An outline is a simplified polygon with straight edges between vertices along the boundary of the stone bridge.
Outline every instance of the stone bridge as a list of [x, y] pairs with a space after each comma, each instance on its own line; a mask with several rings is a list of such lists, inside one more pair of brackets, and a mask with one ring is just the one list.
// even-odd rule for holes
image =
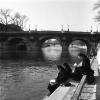
[[98, 44], [100, 41], [100, 34], [96, 32], [93, 33], [89, 32], [85, 32], [69, 31], [71, 32], [65, 31], [64, 32], [58, 31], [30, 31], [32, 32], [26, 31], [22, 31], [24, 32], [0, 32], [0, 51], [3, 52], [8, 52], [21, 51], [25, 52], [38, 51], [40, 52], [43, 45], [46, 40], [51, 39], [57, 39], [61, 45], [63, 50], [68, 50], [68, 46], [70, 45], [72, 41], [79, 40], [85, 43], [87, 47], [87, 53], [90, 54], [91, 49], [94, 53], [96, 49]]

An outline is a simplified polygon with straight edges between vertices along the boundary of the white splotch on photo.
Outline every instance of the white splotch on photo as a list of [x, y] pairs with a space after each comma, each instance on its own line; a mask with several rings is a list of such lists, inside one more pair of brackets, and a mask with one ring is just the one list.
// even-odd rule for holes
[[100, 69], [100, 48], [98, 48], [97, 53], [97, 59], [99, 67]]

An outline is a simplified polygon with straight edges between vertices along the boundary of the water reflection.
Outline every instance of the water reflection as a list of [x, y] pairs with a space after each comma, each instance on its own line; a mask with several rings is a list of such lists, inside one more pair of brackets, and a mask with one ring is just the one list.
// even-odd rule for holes
[[77, 55], [81, 52], [86, 54], [87, 50], [88, 49], [84, 46], [77, 46], [79, 45], [75, 46], [70, 45], [69, 48], [69, 52], [71, 56], [79, 56]]
[[74, 41], [69, 45], [68, 50], [71, 57], [74, 63], [75, 62], [79, 62], [78, 55], [79, 53], [83, 53], [86, 54], [87, 52], [87, 47], [85, 43], [79, 40], [76, 40]]
[[45, 58], [45, 59], [53, 61], [58, 60], [59, 60], [60, 56], [61, 58], [62, 50], [62, 46], [58, 44], [54, 45], [51, 45], [47, 47], [43, 48], [42, 47], [43, 54]]
[[76, 40], [74, 41], [70, 44], [68, 50], [69, 48], [69, 52], [71, 56], [79, 56], [77, 55], [81, 52], [86, 54], [87, 52], [87, 47], [85, 43], [79, 40]]

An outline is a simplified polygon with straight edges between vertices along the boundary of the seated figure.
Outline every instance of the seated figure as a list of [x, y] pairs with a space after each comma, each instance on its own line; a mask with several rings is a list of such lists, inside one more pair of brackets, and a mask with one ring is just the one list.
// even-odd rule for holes
[[50, 82], [48, 86], [48, 90], [50, 91], [50, 94], [54, 92], [56, 88], [57, 88], [61, 85], [70, 86], [72, 85], [66, 81], [69, 79], [69, 78], [71, 74], [71, 69], [70, 69], [68, 65], [67, 67], [67, 64], [62, 65], [64, 66], [58, 65], [57, 66], [58, 70], [59, 70], [57, 78], [56, 77], [55, 82]]
[[91, 68], [90, 61], [88, 57], [84, 54], [79, 54], [79, 58], [82, 59], [82, 65], [80, 67], [76, 67], [74, 73], [72, 74], [72, 78], [77, 81], [80, 81], [83, 75], [87, 75], [87, 77], [86, 81], [89, 85], [90, 84], [94, 83], [95, 78], [94, 77], [94, 72]]

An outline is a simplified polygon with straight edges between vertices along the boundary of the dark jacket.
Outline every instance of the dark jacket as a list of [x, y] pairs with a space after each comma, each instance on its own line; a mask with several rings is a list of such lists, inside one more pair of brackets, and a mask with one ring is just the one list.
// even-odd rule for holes
[[57, 77], [56, 80], [58, 84], [66, 82], [70, 77], [71, 75], [71, 69], [67, 68], [69, 67], [63, 68], [63, 66], [60, 72], [59, 72]]
[[82, 55], [83, 60], [81, 70], [82, 68], [82, 73], [90, 76], [94, 74], [94, 72], [91, 68], [90, 61], [88, 57], [84, 55]]
[[83, 75], [82, 76], [82, 71], [81, 67], [76, 67], [74, 73], [71, 74], [72, 79], [74, 79], [76, 81], [80, 81]]

